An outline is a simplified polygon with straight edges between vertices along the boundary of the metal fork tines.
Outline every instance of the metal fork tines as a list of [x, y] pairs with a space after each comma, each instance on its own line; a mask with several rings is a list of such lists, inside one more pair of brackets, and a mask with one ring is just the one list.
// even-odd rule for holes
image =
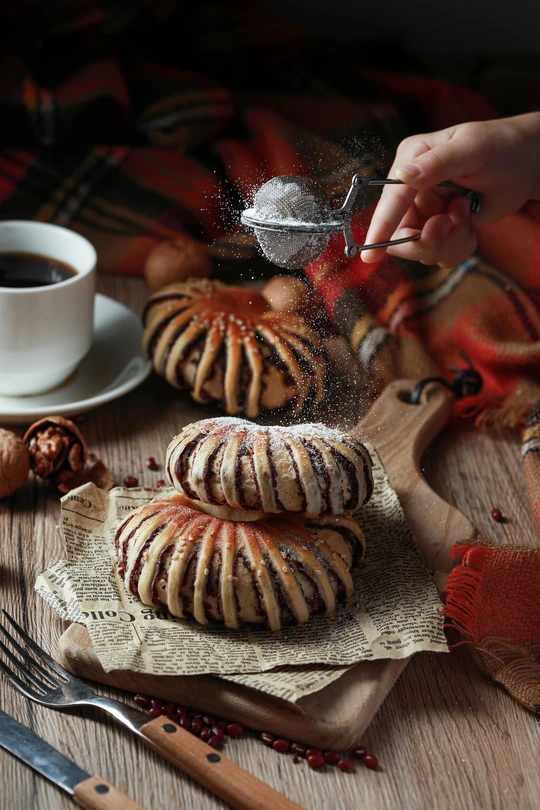
[[9, 666], [0, 654], [0, 668], [15, 688], [27, 697], [39, 704], [53, 708], [65, 708], [86, 705], [93, 705], [110, 713], [138, 734], [140, 728], [148, 721], [146, 715], [118, 701], [100, 696], [89, 686], [73, 675], [42, 649], [3, 608], [2, 613], [11, 626], [11, 632], [0, 622], [0, 633], [9, 643], [10, 647], [0, 639], [0, 650], [12, 666]]

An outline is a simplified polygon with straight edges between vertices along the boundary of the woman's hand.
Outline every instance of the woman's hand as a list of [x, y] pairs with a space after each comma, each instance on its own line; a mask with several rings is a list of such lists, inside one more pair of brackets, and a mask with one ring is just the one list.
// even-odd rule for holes
[[[429, 264], [452, 267], [476, 250], [476, 226], [494, 221], [516, 211], [529, 199], [540, 199], [540, 112], [506, 119], [462, 124], [429, 134], [410, 136], [399, 145], [389, 176], [403, 181], [404, 185], [385, 186], [365, 240], [367, 244], [421, 234], [420, 240], [396, 246], [363, 251], [361, 255], [364, 262], [373, 262], [383, 257], [385, 251], [392, 255]], [[469, 199], [437, 184], [447, 179], [483, 194], [483, 203], [478, 215], [471, 214]]]

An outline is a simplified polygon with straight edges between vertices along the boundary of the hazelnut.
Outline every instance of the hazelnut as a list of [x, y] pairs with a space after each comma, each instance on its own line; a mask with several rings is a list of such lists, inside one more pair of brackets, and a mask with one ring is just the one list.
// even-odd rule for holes
[[23, 441], [15, 434], [8, 430], [0, 429], [0, 498], [6, 497], [14, 493], [17, 489], [23, 485], [27, 478], [30, 466], [29, 461], [29, 453]]
[[81, 433], [75, 424], [70, 420], [60, 416], [50, 416], [36, 422], [25, 433], [23, 440], [28, 448], [30, 459], [30, 465], [35, 474], [44, 479], [51, 479], [58, 485], [67, 483], [84, 468], [87, 457], [86, 443]]
[[155, 246], [146, 259], [144, 267], [144, 275], [151, 288], [157, 290], [173, 282], [184, 281], [190, 277], [206, 278], [211, 276], [213, 267], [212, 263], [204, 247], [192, 238], [185, 236], [180, 236], [175, 239], [164, 241]]

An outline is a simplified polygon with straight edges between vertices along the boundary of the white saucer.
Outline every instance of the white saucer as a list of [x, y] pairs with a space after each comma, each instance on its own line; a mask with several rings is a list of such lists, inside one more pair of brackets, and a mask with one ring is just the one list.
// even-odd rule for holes
[[0, 424], [25, 424], [48, 415], [73, 415], [89, 410], [122, 396], [143, 382], [152, 370], [151, 364], [141, 351], [142, 326], [139, 318], [126, 306], [104, 295], [96, 294], [94, 320], [94, 340], [89, 352], [71, 377], [52, 391], [40, 395], [17, 397], [0, 396]]

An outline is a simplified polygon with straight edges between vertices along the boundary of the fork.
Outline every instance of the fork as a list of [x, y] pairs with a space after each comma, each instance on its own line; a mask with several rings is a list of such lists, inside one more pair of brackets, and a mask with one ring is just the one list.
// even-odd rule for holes
[[[302, 810], [299, 806], [202, 741], [167, 718], [159, 717], [149, 721], [145, 714], [124, 704], [120, 701], [100, 696], [88, 685], [74, 676], [43, 650], [3, 608], [3, 614], [15, 632], [18, 638], [0, 622], [0, 631], [20, 657], [16, 656], [0, 639], [0, 648], [13, 667], [8, 666], [0, 657], [0, 668], [15, 688], [32, 701], [49, 708], [60, 709], [89, 705], [111, 714], [152, 749], [238, 810]], [[47, 664], [52, 673], [42, 665]]]

